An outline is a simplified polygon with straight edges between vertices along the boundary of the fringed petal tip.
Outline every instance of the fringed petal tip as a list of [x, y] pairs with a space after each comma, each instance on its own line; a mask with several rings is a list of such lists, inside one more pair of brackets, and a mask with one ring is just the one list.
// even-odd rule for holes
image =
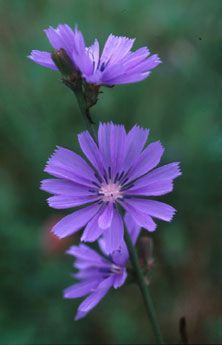
[[172, 210], [172, 213], [170, 217], [169, 215], [169, 220], [168, 218], [167, 222], [171, 222], [176, 214], [177, 212], [177, 210], [171, 206]]
[[56, 148], [49, 157], [46, 163], [44, 170], [44, 172], [47, 172], [47, 170], [49, 167], [51, 163], [55, 158], [57, 154], [61, 148], [60, 146], [56, 146]]
[[177, 177], [181, 176], [182, 174], [181, 163], [179, 162], [175, 162], [175, 166], [177, 167]]
[[108, 39], [121, 40], [129, 41], [134, 43], [136, 39], [136, 38], [129, 37], [125, 36], [121, 36], [115, 35], [112, 33], [110, 33], [107, 39], [108, 41]]
[[149, 128], [145, 128], [140, 125], [137, 123], [132, 127], [131, 131], [132, 130], [134, 129], [134, 128], [145, 131], [146, 133], [150, 133], [150, 129]]

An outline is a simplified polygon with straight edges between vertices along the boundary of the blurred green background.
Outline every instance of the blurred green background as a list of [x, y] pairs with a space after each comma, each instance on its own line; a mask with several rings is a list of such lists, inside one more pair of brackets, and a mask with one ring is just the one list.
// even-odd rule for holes
[[78, 24], [85, 36], [88, 44], [96, 37], [103, 43], [110, 32], [137, 38], [136, 47], [147, 46], [161, 57], [163, 64], [154, 70], [150, 78], [141, 83], [104, 89], [99, 102], [93, 109], [94, 120], [122, 122], [129, 128], [135, 123], [151, 129], [151, 140], [160, 139], [167, 149], [162, 162], [181, 161], [183, 176], [176, 182], [175, 191], [162, 199], [174, 205], [178, 211], [172, 224], [161, 223], [154, 236], [154, 252], [156, 264], [152, 272], [150, 288], [153, 296], [165, 338], [168, 343], [179, 343], [178, 325], [180, 316], [186, 316], [190, 343], [222, 343], [222, 300], [221, 295], [222, 269], [221, 231], [222, 139], [221, 127], [222, 53], [222, 23], [221, 18], [222, 4], [220, 0], [185, 1], [99, 0], [52, 0], [13, 0], [0, 2], [0, 225], [0, 344], [118, 344], [153, 343], [152, 332], [146, 318], [140, 294], [134, 285], [112, 292], [84, 321], [74, 322], [73, 318], [79, 301], [63, 300], [62, 289], [71, 284], [72, 259], [64, 255], [64, 250], [73, 242], [78, 242], [78, 237], [62, 241], [56, 240], [49, 232], [53, 223], [65, 213], [48, 208], [45, 194], [39, 190], [39, 181], [44, 177], [43, 168], [48, 157], [58, 144], [79, 151], [75, 135], [84, 128], [73, 94], [60, 82], [58, 73], [42, 68], [25, 58], [32, 49], [49, 50], [50, 46], [42, 30], [50, 25], [55, 26], [60, 23]]

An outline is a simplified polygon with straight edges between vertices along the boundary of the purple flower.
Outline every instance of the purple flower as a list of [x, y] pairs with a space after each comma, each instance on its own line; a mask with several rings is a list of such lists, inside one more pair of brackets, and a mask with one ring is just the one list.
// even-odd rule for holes
[[96, 240], [103, 235], [107, 252], [111, 253], [121, 245], [123, 241], [124, 229], [122, 217], [118, 208], [122, 208], [130, 214], [137, 225], [153, 232], [157, 226], [153, 219], [155, 218], [170, 222], [176, 210], [169, 205], [149, 198], [167, 194], [173, 190], [173, 180], [181, 174], [178, 163], [171, 163], [155, 169], [159, 163], [164, 150], [159, 141], [150, 144], [144, 149], [149, 130], [134, 126], [127, 134], [123, 125], [115, 125], [111, 123], [99, 124], [98, 135], [98, 145], [86, 130], [78, 135], [79, 144], [88, 161], [88, 163], [75, 153], [67, 149], [58, 147], [48, 161], [44, 171], [56, 178], [42, 180], [41, 189], [55, 195], [48, 199], [49, 206], [58, 209], [63, 209], [82, 206], [81, 208], [66, 216], [55, 225], [52, 230], [58, 237], [63, 238], [76, 232], [85, 226], [81, 240], [91, 242]]
[[[86, 47], [83, 35], [76, 26], [73, 31], [67, 24], [60, 24], [56, 29], [50, 27], [44, 31], [52, 47], [56, 50], [64, 49], [72, 61], [75, 68], [80, 71], [83, 78], [90, 84], [103, 85], [110, 85], [132, 83], [140, 81], [149, 76], [151, 70], [161, 63], [157, 54], [151, 55], [149, 51], [146, 47], [141, 48], [132, 53], [131, 49], [135, 40], [125, 37], [118, 37], [110, 34], [100, 56], [100, 48], [97, 38], [91, 46]], [[33, 50], [29, 56], [30, 59], [39, 64], [50, 69], [57, 70], [57, 68], [53, 61], [49, 52]]]
[[[108, 258], [103, 241], [99, 241], [100, 248], [104, 255], [103, 256], [99, 254], [94, 250], [83, 244], [77, 246], [73, 246], [66, 252], [76, 258], [74, 265], [74, 267], [79, 271], [73, 276], [80, 281], [64, 290], [64, 297], [71, 299], [87, 296], [85, 300], [79, 306], [75, 319], [78, 320], [82, 318], [94, 308], [108, 292], [113, 287], [116, 289], [123, 285], [127, 277], [126, 263], [127, 263], [129, 257], [127, 249], [125, 245], [121, 247]], [[140, 230], [128, 215], [125, 220], [128, 231], [131, 236], [133, 243], [135, 244]]]

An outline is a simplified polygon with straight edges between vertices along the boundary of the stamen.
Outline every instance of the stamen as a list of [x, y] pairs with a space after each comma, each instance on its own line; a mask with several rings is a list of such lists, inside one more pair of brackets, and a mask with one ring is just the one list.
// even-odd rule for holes
[[101, 186], [99, 184], [94, 181], [91, 181], [92, 184], [99, 188]]
[[121, 191], [124, 191], [134, 186], [134, 183], [129, 183], [127, 184], [121, 188]]
[[101, 176], [97, 173], [95, 172], [94, 174], [96, 178], [97, 178], [99, 182], [102, 182], [102, 180]]
[[119, 177], [119, 182], [121, 180], [125, 173], [125, 171], [122, 171]]
[[106, 274], [110, 274], [111, 269], [108, 267], [101, 267], [100, 269], [99, 267], [99, 272], [102, 273]]
[[114, 179], [114, 183], [116, 183], [118, 179], [119, 173], [117, 173]]
[[103, 176], [106, 183], [108, 183], [108, 180], [106, 174], [103, 175]]
[[124, 184], [130, 179], [127, 177], [120, 183]]
[[111, 268], [111, 272], [117, 274], [122, 274], [122, 268], [116, 265], [112, 264]]
[[111, 167], [109, 165], [108, 170], [108, 174], [110, 180], [111, 178]]
[[101, 65], [100, 70], [102, 73], [106, 67], [107, 63], [103, 62]]
[[95, 193], [99, 195], [98, 190], [96, 189], [91, 189], [93, 188], [87, 190], [91, 193]]

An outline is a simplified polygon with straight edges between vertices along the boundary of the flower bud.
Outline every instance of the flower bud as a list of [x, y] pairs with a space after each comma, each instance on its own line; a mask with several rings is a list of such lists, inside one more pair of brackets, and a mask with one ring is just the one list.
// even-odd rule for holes
[[148, 271], [153, 268], [154, 263], [153, 252], [153, 241], [151, 237], [144, 237], [144, 236], [140, 238], [138, 244], [139, 255], [142, 265], [145, 269], [147, 271]]
[[51, 55], [52, 59], [59, 70], [64, 77], [69, 77], [77, 75], [77, 71], [72, 61], [66, 52], [62, 47], [61, 49], [54, 51]]

